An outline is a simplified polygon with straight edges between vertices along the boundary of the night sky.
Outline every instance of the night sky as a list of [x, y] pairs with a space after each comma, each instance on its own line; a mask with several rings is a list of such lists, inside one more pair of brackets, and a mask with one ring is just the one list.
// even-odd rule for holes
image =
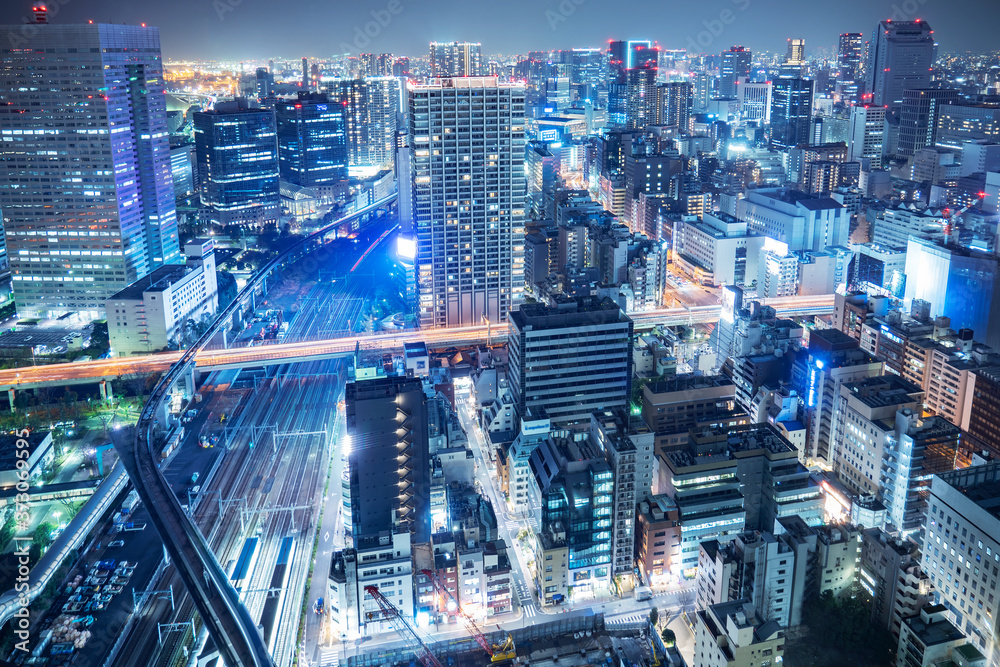
[[[718, 53], [733, 44], [743, 44], [754, 50], [784, 51], [787, 37], [805, 37], [808, 55], [821, 48], [832, 49], [840, 32], [863, 32], [867, 38], [878, 19], [893, 17], [898, 20], [921, 18], [929, 21], [943, 50], [1000, 51], [1000, 3], [996, 0], [687, 0], [495, 0], [317, 0], [282, 2], [269, 0], [48, 0], [49, 7], [60, 4], [52, 23], [95, 22], [145, 23], [159, 27], [164, 58], [247, 59], [322, 57], [337, 53], [388, 52], [404, 55], [426, 55], [428, 41], [481, 41], [484, 54], [513, 53], [584, 46], [602, 46], [610, 39], [654, 39], [665, 47]], [[30, 12], [31, 3], [20, 0], [1, 0], [0, 24], [21, 23]]]

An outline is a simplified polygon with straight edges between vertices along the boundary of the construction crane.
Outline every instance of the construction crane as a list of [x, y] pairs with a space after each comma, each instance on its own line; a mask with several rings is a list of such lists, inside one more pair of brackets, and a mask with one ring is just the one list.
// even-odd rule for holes
[[[416, 656], [423, 667], [444, 667], [422, 640], [416, 631], [402, 614], [380, 591], [377, 586], [365, 586], [364, 591], [375, 600], [383, 615], [389, 619], [399, 633], [413, 643]], [[368, 618], [372, 618], [373, 614], [369, 613]]]
[[515, 659], [516, 652], [512, 636], [508, 634], [503, 642], [496, 644], [491, 644], [477, 625], [465, 612], [452, 593], [434, 572], [430, 570], [421, 570], [421, 574], [426, 575], [440, 595], [454, 605], [455, 609], [469, 633], [486, 653], [490, 655], [491, 661], [495, 663]]

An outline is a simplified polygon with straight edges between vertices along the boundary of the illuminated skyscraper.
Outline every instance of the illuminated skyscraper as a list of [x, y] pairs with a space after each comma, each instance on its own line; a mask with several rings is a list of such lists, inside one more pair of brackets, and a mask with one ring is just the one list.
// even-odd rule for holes
[[326, 95], [314, 93], [300, 93], [297, 100], [282, 101], [275, 106], [280, 176], [284, 180], [299, 186], [315, 189], [324, 194], [330, 194], [347, 184], [347, 153], [344, 128], [344, 106], [329, 102]]
[[805, 62], [805, 39], [789, 39], [788, 43], [785, 63], [791, 65], [803, 65]]
[[800, 78], [779, 78], [773, 82], [771, 112], [771, 146], [778, 149], [789, 148], [809, 143], [811, 115], [813, 96], [813, 81]]
[[864, 58], [864, 41], [861, 33], [842, 33], [839, 38], [838, 59], [839, 76], [837, 80], [843, 83], [856, 82], [862, 74]]
[[3, 32], [22, 41], [14, 48], [6, 47], [0, 72], [0, 137], [4, 158], [0, 163], [0, 199], [15, 294], [21, 316], [56, 316], [73, 312], [96, 317], [103, 313], [106, 298], [162, 265], [174, 263], [180, 259], [158, 28], [105, 24], [67, 25], [37, 24], [30, 33], [19, 26], [6, 26]]
[[524, 86], [499, 82], [493, 77], [431, 79], [427, 84], [409, 86], [410, 173], [407, 194], [412, 204], [412, 221], [403, 220], [417, 236], [418, 317], [421, 327], [469, 326], [482, 323], [484, 318], [495, 324], [507, 321], [510, 311], [519, 303], [523, 289], [523, 246], [525, 206], [524, 143]]
[[720, 75], [717, 98], [736, 98], [736, 82], [740, 81], [749, 76], [752, 59], [752, 52], [742, 46], [733, 46], [729, 50], [722, 52], [721, 57]]
[[431, 42], [429, 48], [432, 76], [438, 77], [459, 76], [480, 76], [483, 71], [483, 66], [480, 43], [460, 42]]
[[878, 106], [888, 106], [894, 113], [902, 104], [904, 90], [929, 88], [934, 49], [933, 32], [925, 21], [882, 21], [875, 29], [868, 47], [866, 74], [866, 96], [865, 101]]
[[197, 158], [198, 178], [202, 204], [209, 208], [211, 219], [215, 224], [262, 225], [277, 223], [280, 211], [278, 148], [276, 138], [275, 115], [273, 111], [248, 107], [244, 99], [231, 102], [217, 103], [212, 111], [194, 113], [193, 117]]
[[340, 80], [325, 84], [325, 90], [329, 91], [331, 101], [342, 105], [344, 109], [349, 163], [353, 166], [381, 166], [390, 167], [394, 164], [397, 118], [400, 108], [400, 80], [390, 77], [370, 77], [364, 79]]
[[886, 108], [881, 106], [867, 105], [859, 105], [851, 108], [848, 145], [848, 160], [853, 161], [858, 161], [864, 158], [870, 159], [872, 169], [880, 169], [883, 164]]

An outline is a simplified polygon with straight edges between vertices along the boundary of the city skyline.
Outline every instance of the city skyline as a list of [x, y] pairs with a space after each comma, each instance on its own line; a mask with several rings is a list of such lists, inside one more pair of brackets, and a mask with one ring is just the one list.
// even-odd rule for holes
[[[50, 2], [58, 11], [50, 13], [52, 23], [125, 23], [160, 27], [165, 59], [214, 59], [219, 60], [309, 56], [323, 58], [343, 53], [386, 52], [425, 57], [430, 41], [481, 41], [484, 55], [604, 45], [611, 39], [654, 39], [665, 48], [685, 48], [715, 55], [737, 43], [754, 50], [785, 54], [788, 38], [804, 39], [807, 60], [819, 50], [834, 54], [839, 33], [862, 31], [867, 40], [871, 27], [881, 20], [927, 20], [934, 28], [942, 51], [988, 51], [994, 47], [989, 28], [1000, 19], [1000, 6], [969, 0], [957, 0], [945, 6], [925, 0], [846, 0], [835, 15], [788, 0], [726, 0], [715, 6], [650, 6], [634, 0], [624, 0], [613, 14], [603, 11], [600, 4], [578, 0], [544, 3], [514, 0], [505, 11], [494, 13], [492, 4], [447, 2], [437, 3], [433, 13], [416, 9], [409, 0], [390, 0], [354, 6], [306, 6], [313, 20], [301, 22], [302, 12], [288, 13], [286, 19], [259, 0], [179, 0], [169, 6], [113, 5], [106, 0], [84, 4]], [[13, 25], [31, 21], [30, 3], [6, 3], [0, 10], [0, 23]], [[646, 18], [637, 26], [634, 17], [638, 11]], [[4, 42], [18, 39], [13, 33]]]

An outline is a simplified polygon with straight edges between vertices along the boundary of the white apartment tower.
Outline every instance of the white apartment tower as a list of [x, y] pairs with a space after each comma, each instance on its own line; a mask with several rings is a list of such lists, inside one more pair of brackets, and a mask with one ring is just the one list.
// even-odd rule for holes
[[408, 194], [412, 203], [412, 220], [402, 220], [417, 237], [418, 318], [421, 328], [452, 327], [506, 322], [512, 309], [520, 302], [523, 291], [523, 270], [525, 179], [524, 170], [524, 87], [520, 84], [498, 83], [497, 77], [432, 78], [427, 84], [409, 84], [410, 172]]
[[872, 169], [881, 169], [883, 160], [886, 106], [860, 105], [851, 108], [849, 131], [848, 156], [848, 161], [859, 161], [863, 158], [870, 158]]
[[462, 77], [476, 77], [483, 74], [483, 67], [480, 43], [460, 42], [432, 42], [429, 46], [429, 54], [433, 77], [457, 76]]
[[40, 23], [23, 32], [20, 26], [6, 26], [3, 31], [17, 41], [4, 47], [0, 83], [0, 201], [15, 295], [21, 316], [55, 316], [75, 312], [92, 317], [102, 316], [106, 298], [162, 265], [176, 262], [180, 258], [170, 156], [158, 28], [100, 24], [58, 25]]

